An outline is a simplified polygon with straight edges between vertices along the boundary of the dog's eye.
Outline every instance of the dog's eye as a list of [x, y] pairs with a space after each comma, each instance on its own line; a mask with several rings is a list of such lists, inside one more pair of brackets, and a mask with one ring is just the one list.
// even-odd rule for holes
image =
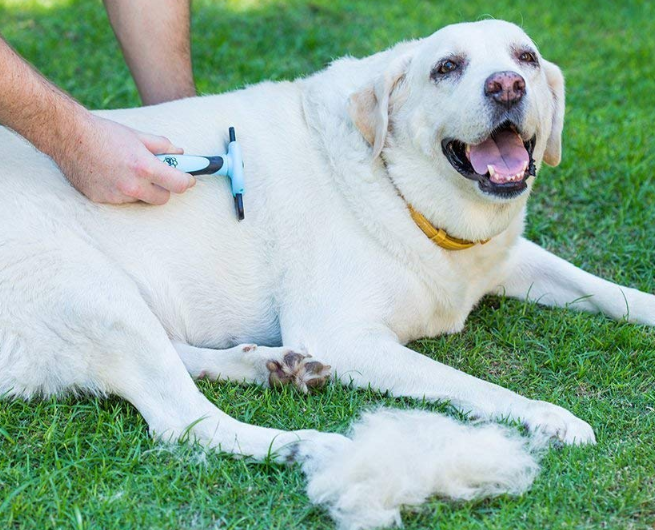
[[518, 59], [521, 63], [522, 62], [533, 64], [538, 64], [537, 58], [536, 57], [534, 53], [526, 51], [524, 51], [519, 55]]
[[441, 62], [436, 68], [436, 72], [443, 75], [450, 73], [458, 69], [459, 65], [454, 61], [449, 59]]

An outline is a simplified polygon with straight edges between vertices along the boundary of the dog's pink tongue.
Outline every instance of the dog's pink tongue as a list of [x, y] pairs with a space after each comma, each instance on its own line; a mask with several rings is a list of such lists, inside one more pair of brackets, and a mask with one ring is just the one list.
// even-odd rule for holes
[[498, 133], [479, 144], [470, 146], [470, 161], [475, 171], [480, 174], [485, 174], [488, 170], [488, 166], [492, 166], [496, 175], [492, 175], [492, 181], [503, 181], [505, 177], [511, 177], [524, 171], [529, 161], [529, 155], [519, 135], [512, 131], [506, 130]]

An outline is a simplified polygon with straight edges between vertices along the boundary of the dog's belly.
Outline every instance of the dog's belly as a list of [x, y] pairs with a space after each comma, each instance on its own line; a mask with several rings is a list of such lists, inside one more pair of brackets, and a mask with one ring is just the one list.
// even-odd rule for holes
[[[158, 277], [136, 274], [135, 280], [147, 303], [172, 339], [200, 347], [223, 349], [239, 344], [246, 343], [274, 346], [281, 343], [277, 304], [268, 279], [258, 273], [259, 267], [255, 266], [246, 271], [228, 267], [198, 272], [198, 276], [186, 275], [180, 270], [158, 270]], [[224, 265], [227, 261], [216, 255], [215, 262]]]
[[[194, 345], [220, 349], [247, 342], [269, 345], [279, 345], [280, 338], [275, 287], [277, 269], [271, 265], [271, 258], [262, 242], [256, 218], [258, 214], [252, 200], [246, 203], [248, 222], [236, 223], [232, 201], [224, 181], [206, 180], [197, 183], [196, 188], [166, 206], [153, 208], [133, 207], [121, 209], [107, 209], [86, 228], [92, 234], [96, 243], [137, 285], [144, 299], [172, 339]], [[130, 232], [130, 238], [120, 238], [115, 235]]]
[[[207, 285], [205, 293], [195, 292], [182, 294], [176, 289], [178, 295], [160, 304], [152, 304], [151, 308], [172, 339], [196, 346], [217, 349], [225, 349], [239, 344], [248, 343], [271, 346], [277, 346], [281, 344], [280, 326], [273, 298], [266, 293], [235, 293], [226, 288], [225, 283], [233, 284], [240, 283], [245, 278], [232, 278], [221, 284]], [[161, 290], [156, 295], [161, 297]]]

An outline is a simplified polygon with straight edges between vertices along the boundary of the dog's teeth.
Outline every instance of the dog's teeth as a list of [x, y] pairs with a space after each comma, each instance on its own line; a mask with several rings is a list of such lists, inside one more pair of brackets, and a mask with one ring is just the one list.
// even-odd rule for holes
[[468, 144], [466, 144], [465, 151], [466, 156], [470, 159], [470, 145]]
[[487, 168], [488, 171], [490, 176], [491, 177], [495, 176], [496, 172], [493, 166], [492, 165], [488, 165]]

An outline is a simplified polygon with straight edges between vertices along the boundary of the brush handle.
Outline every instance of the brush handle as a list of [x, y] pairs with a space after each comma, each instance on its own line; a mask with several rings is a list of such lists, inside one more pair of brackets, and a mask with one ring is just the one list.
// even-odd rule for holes
[[230, 180], [231, 189], [234, 200], [237, 217], [239, 221], [244, 219], [243, 195], [245, 190], [244, 167], [240, 145], [238, 144], [234, 127], [229, 127], [228, 152], [222, 156], [206, 156], [165, 154], [155, 155], [160, 161], [191, 175], [220, 175], [227, 176]]
[[225, 164], [225, 159], [221, 156], [207, 156], [187, 155], [167, 154], [155, 155], [160, 160], [168, 165], [186, 173], [193, 175], [210, 175], [218, 173], [222, 169]]

